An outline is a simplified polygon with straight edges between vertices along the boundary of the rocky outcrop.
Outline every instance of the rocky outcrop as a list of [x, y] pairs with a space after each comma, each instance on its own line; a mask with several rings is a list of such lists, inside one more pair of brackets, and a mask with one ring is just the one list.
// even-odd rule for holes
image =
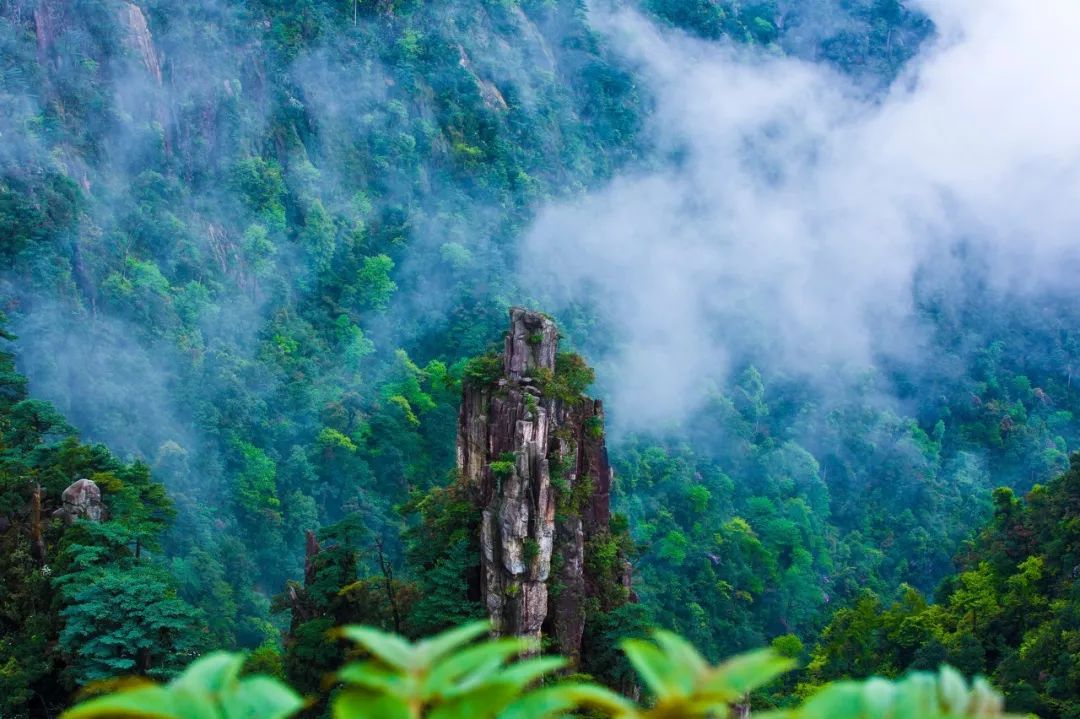
[[483, 102], [488, 109], [496, 111], [507, 111], [509, 107], [504, 97], [496, 85], [489, 80], [481, 78], [475, 69], [464, 47], [458, 44], [459, 66], [473, 78]]
[[35, 7], [33, 13], [39, 61], [43, 64], [47, 62], [55, 36], [55, 8], [49, 2], [40, 2]]
[[100, 489], [93, 480], [83, 478], [77, 480], [64, 490], [62, 494], [62, 506], [54, 512], [53, 516], [63, 519], [69, 523], [81, 518], [96, 522], [102, 521], [105, 512]]
[[[163, 70], [164, 56], [156, 45], [146, 13], [140, 6], [132, 2], [120, 2], [117, 6], [121, 40], [127, 52], [129, 70], [138, 90], [119, 94], [119, 98], [124, 112], [141, 122], [153, 122], [163, 131], [161, 137], [163, 152], [171, 156], [179, 129], [173, 116]], [[143, 73], [155, 88], [146, 87], [139, 78]]]
[[123, 4], [121, 11], [121, 22], [127, 30], [125, 41], [128, 46], [139, 55], [146, 70], [154, 79], [158, 86], [162, 86], [163, 78], [160, 60], [145, 16], [140, 7], [129, 2]]
[[[480, 503], [481, 593], [495, 633], [539, 638], [544, 629], [553, 635], [565, 655], [578, 656], [584, 628], [586, 599], [599, 593], [599, 583], [608, 579], [588, 576], [586, 550], [592, 538], [608, 533], [611, 472], [604, 440], [602, 404], [580, 394], [592, 375], [576, 355], [559, 355], [557, 325], [547, 316], [515, 307], [510, 313], [511, 327], [505, 338], [503, 355], [475, 359], [464, 385], [458, 432], [458, 466], [464, 481], [471, 486]], [[619, 573], [628, 578], [629, 565], [620, 557]]]

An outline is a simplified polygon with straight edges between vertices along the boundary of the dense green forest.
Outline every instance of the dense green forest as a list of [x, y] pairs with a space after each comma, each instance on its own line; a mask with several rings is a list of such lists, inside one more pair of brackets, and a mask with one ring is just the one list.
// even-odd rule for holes
[[[623, 10], [680, 43], [819, 68], [870, 108], [913, 79], [907, 72], [941, 39], [925, 7], [896, 0], [642, 0], [639, 4], [559, 0], [198, 0], [0, 0], [0, 535], [0, 717], [56, 716], [87, 683], [128, 673], [165, 681], [211, 649], [248, 650], [250, 665], [312, 695], [346, 658], [346, 645], [326, 633], [337, 625], [368, 624], [415, 640], [486, 615], [479, 589], [481, 504], [460, 476], [457, 438], [462, 392], [491, 381], [511, 306], [551, 311], [565, 344], [596, 367], [594, 397], [624, 396], [634, 385], [620, 367], [619, 318], [633, 314], [590, 285], [571, 300], [544, 286], [522, 244], [543, 209], [684, 161], [685, 150], [657, 139], [658, 88], [597, 16]], [[1067, 458], [1080, 447], [1080, 397], [1072, 384], [1080, 353], [1080, 318], [1072, 287], [1030, 277], [1022, 293], [1002, 290], [990, 258], [963, 244], [913, 274], [909, 330], [891, 338], [905, 348], [822, 369], [779, 360], [769, 339], [741, 326], [700, 329], [732, 337], [723, 374], [689, 378], [685, 412], [642, 424], [612, 409], [579, 421], [581, 433], [605, 440], [613, 475], [610, 523], [588, 539], [582, 560], [599, 584], [585, 589], [579, 671], [628, 694], [638, 680], [617, 642], [661, 626], [688, 639], [710, 663], [767, 644], [809, 666], [756, 699], [774, 707], [829, 680], [954, 665], [966, 674], [985, 673], [1004, 691], [1010, 710], [1077, 717], [1076, 475]], [[538, 397], [573, 405], [594, 378], [582, 359], [566, 351]], [[814, 154], [800, 146], [767, 147], [777, 128], [766, 127], [743, 149], [776, 175], [772, 153]], [[555, 478], [559, 522], [588, 504]], [[88, 488], [74, 511], [64, 491], [91, 479], [101, 498]], [[510, 458], [488, 463], [500, 479]]]
[[1070, 718], [1080, 713], [1080, 664], [1077, 653], [1080, 623], [1077, 598], [1080, 560], [1080, 456], [1075, 457], [1071, 469], [1047, 484], [1033, 487], [1023, 502], [1008, 487], [995, 490], [993, 517], [960, 554], [961, 570], [938, 586], [933, 603], [909, 586], [897, 600], [887, 603], [871, 591], [835, 614], [814, 651], [808, 674], [819, 682], [838, 677], [876, 673], [895, 674], [908, 668], [934, 667], [945, 661], [969, 673], [984, 673], [1003, 689], [1013, 710]]

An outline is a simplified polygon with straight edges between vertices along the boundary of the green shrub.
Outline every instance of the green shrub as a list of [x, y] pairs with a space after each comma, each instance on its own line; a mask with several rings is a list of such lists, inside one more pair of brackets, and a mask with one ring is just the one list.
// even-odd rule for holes
[[[596, 684], [569, 678], [553, 682], [550, 675], [568, 665], [558, 656], [533, 656], [540, 648], [537, 642], [522, 638], [477, 639], [488, 633], [488, 624], [478, 621], [412, 644], [399, 636], [364, 626], [344, 626], [336, 634], [355, 643], [362, 657], [345, 665], [332, 677], [334, 719], [544, 719], [582, 712], [620, 719], [701, 719], [730, 716], [730, 707], [794, 666], [794, 661], [768, 649], [742, 654], [713, 667], [688, 642], [667, 631], [655, 631], [654, 640], [630, 639], [621, 646], [652, 700], [647, 708]], [[239, 677], [243, 655], [218, 652], [197, 661], [169, 685], [138, 683], [124, 685], [118, 692], [83, 703], [65, 713], [61, 719], [104, 719], [112, 717], [145, 717], [159, 719], [283, 719], [295, 715], [305, 704], [293, 690], [269, 676]], [[827, 685], [798, 708], [755, 715], [761, 719], [954, 719], [1002, 716], [1002, 697], [980, 678], [970, 685], [954, 670], [945, 667], [938, 674], [916, 673], [894, 682], [878, 678]]]
[[463, 370], [463, 381], [467, 384], [477, 387], [485, 387], [493, 384], [502, 377], [503, 369], [502, 357], [493, 352], [474, 357], [467, 361]]
[[584, 475], [576, 478], [566, 505], [567, 510], [575, 514], [580, 514], [593, 499], [595, 491], [595, 479], [590, 475]]
[[511, 452], [507, 452], [502, 454], [498, 460], [492, 461], [489, 465], [492, 474], [501, 479], [508, 478], [513, 475], [516, 465], [516, 456]]
[[536, 373], [537, 379], [543, 395], [555, 398], [567, 403], [573, 403], [581, 399], [586, 389], [593, 383], [595, 376], [593, 369], [587, 365], [582, 357], [574, 353], [562, 352], [556, 356], [555, 368], [553, 372], [544, 368], [538, 369]]
[[599, 440], [603, 437], [604, 431], [604, 426], [602, 418], [594, 415], [587, 418], [584, 422], [583, 428], [586, 436], [594, 440]]
[[539, 557], [540, 549], [539, 543], [535, 539], [528, 537], [523, 540], [523, 560], [526, 565], [530, 565]]
[[551, 485], [555, 490], [557, 503], [559, 509], [564, 509], [565, 498], [568, 497], [571, 491], [570, 484], [566, 478], [562, 476], [553, 476], [551, 478]]

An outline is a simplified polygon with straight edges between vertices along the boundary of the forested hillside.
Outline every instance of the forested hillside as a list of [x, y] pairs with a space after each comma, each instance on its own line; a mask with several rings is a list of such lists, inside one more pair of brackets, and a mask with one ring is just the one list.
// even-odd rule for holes
[[[568, 353], [537, 397], [575, 404], [585, 391], [613, 402], [569, 424], [603, 446], [612, 472], [610, 526], [583, 528], [580, 621], [578, 668], [619, 689], [635, 681], [615, 641], [657, 625], [685, 635], [710, 661], [775, 641], [813, 662], [819, 679], [870, 669], [897, 673], [915, 662], [821, 668], [844, 615], [930, 593], [960, 565], [964, 577], [984, 577], [968, 539], [1007, 509], [1035, 521], [1012, 500], [1064, 472], [1080, 440], [1074, 372], [1080, 358], [1080, 322], [1072, 285], [1031, 270], [1017, 286], [975, 236], [1013, 228], [966, 225], [954, 245], [937, 223], [917, 218], [932, 250], [911, 260], [910, 307], [896, 323], [862, 298], [880, 289], [854, 269], [822, 283], [841, 290], [825, 318], [797, 302], [756, 307], [767, 323], [732, 310], [811, 283], [787, 245], [756, 259], [733, 249], [714, 276], [694, 256], [676, 266], [648, 259], [680, 254], [679, 226], [719, 225], [701, 203], [750, 207], [751, 225], [812, 239], [820, 217], [796, 229], [690, 177], [701, 194], [675, 200], [678, 222], [645, 227], [646, 252], [609, 218], [635, 215], [617, 193], [649, 179], [713, 163], [711, 126], [745, 123], [756, 102], [715, 91], [716, 107], [673, 107], [669, 86], [683, 52], [706, 68], [715, 54], [766, 73], [812, 74], [852, 106], [807, 124], [827, 126], [901, 103], [920, 85], [920, 61], [944, 56], [957, 34], [938, 4], [877, 0], [701, 1], [421, 0], [0, 0], [0, 308], [6, 316], [0, 398], [1, 716], [53, 716], [86, 681], [131, 671], [165, 679], [209, 648], [255, 649], [259, 666], [314, 692], [345, 651], [324, 633], [339, 623], [367, 623], [416, 638], [486, 614], [479, 592], [482, 503], [463, 486], [457, 448], [462, 391], [491, 382], [511, 306], [550, 311]], [[786, 130], [798, 113], [786, 107], [740, 130], [732, 151], [767, 191], [784, 198], [816, 158], [840, 154], [830, 145]], [[1033, 679], [1022, 655], [984, 647], [977, 661], [933, 649], [966, 671], [993, 671], [1019, 709], [1055, 713], [1065, 696]], [[100, 488], [103, 522], [61, 516], [64, 489], [85, 478]], [[668, 344], [667, 324], [683, 326], [691, 345], [669, 343], [687, 364], [633, 363], [636, 342]], [[839, 362], [849, 345], [848, 306], [864, 307], [880, 333]], [[579, 515], [589, 496], [564, 487], [557, 522]], [[699, 116], [702, 132], [665, 135], [673, 115]], [[967, 215], [963, 192], [946, 193], [933, 213]], [[866, 263], [888, 268], [905, 254], [889, 243]], [[680, 311], [695, 286], [707, 292], [701, 316]], [[601, 252], [550, 220], [566, 212]], [[1065, 211], [1041, 215], [1054, 239], [1069, 227]], [[885, 236], [906, 218], [889, 216], [858, 232]], [[502, 484], [514, 460], [494, 453], [485, 460]], [[632, 270], [636, 261], [661, 282], [659, 297]], [[888, 186], [847, 198], [872, 209]], [[958, 628], [945, 622], [931, 632], [947, 648]], [[734, 276], [744, 272], [766, 278], [760, 294]], [[1016, 198], [1058, 196], [1037, 182]], [[541, 537], [519, 547], [535, 561]], [[946, 580], [940, 613], [958, 590]], [[996, 578], [1016, 573], [987, 559]], [[1069, 262], [1046, 259], [1067, 277]]]
[[[81, 444], [61, 414], [49, 403], [27, 397], [26, 380], [15, 371], [11, 353], [0, 349], [0, 508], [0, 572], [4, 588], [0, 598], [0, 716], [48, 712], [69, 694], [69, 687], [128, 673], [167, 678], [208, 647], [205, 623], [201, 613], [177, 595], [177, 581], [160, 558], [162, 533], [176, 513], [164, 487], [150, 478], [150, 469], [144, 462], [121, 463], [104, 446]], [[0, 337], [9, 341], [12, 337], [0, 327]]]
[[934, 667], [945, 661], [967, 673], [987, 674], [1002, 689], [1012, 709], [1048, 717], [1074, 717], [1080, 709], [1080, 605], [1077, 600], [1080, 559], [1080, 456], [1068, 471], [1046, 484], [1035, 485], [1023, 501], [1005, 487], [994, 492], [994, 516], [961, 554], [961, 571], [948, 577], [939, 587], [932, 602], [909, 586], [895, 602], [887, 602], [868, 591], [851, 606], [838, 612], [823, 633], [808, 668], [808, 675], [817, 683], [844, 676], [875, 674], [896, 675], [907, 669]]

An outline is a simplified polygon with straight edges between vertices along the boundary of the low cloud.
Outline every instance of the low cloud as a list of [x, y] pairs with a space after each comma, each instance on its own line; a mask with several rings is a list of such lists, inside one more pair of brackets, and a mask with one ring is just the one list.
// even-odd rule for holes
[[882, 355], [904, 354], [925, 339], [912, 299], [915, 282], [930, 279], [945, 290], [961, 288], [965, 273], [977, 273], [997, 291], [1023, 296], [1074, 282], [1080, 259], [1080, 135], [1074, 127], [1080, 104], [1080, 47], [1069, 36], [1080, 23], [1080, 5], [1062, 1], [1033, 6], [1013, 0], [924, 0], [919, 6], [933, 19], [938, 34], [885, 93], [869, 95], [826, 67], [765, 52], [700, 41], [658, 28], [634, 11], [594, 12], [594, 23], [632, 64], [656, 101], [650, 132], [659, 156], [652, 169], [627, 174], [581, 200], [543, 210], [525, 240], [522, 262], [536, 282], [529, 290], [556, 304], [595, 301], [615, 340], [609, 355], [613, 416], [623, 427], [677, 419], [694, 409], [702, 380], [723, 380], [734, 362], [750, 358], [812, 375], [871, 364]]

